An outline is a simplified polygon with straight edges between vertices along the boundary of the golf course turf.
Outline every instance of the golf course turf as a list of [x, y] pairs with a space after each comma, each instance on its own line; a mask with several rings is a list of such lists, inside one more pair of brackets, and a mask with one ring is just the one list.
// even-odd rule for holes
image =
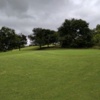
[[90, 49], [70, 49], [50, 50], [31, 50], [32, 47], [28, 47], [30, 48], [25, 48], [20, 51], [16, 50], [3, 53], [0, 53], [0, 100], [100, 100], [100, 50]]

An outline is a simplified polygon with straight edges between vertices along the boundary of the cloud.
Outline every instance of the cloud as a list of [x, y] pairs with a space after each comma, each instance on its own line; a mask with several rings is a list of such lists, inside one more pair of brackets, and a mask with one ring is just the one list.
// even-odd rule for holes
[[100, 6], [100, 1], [98, 0], [63, 0], [0, 0], [0, 27], [5, 26], [13, 28], [18, 32], [22, 32], [27, 35], [31, 33], [33, 28], [38, 27], [47, 28], [57, 30], [58, 27], [63, 23], [65, 19], [74, 18], [80, 18], [85, 20], [90, 23], [90, 28], [94, 28], [96, 25], [100, 23], [100, 19], [99, 21], [100, 16], [99, 12]]

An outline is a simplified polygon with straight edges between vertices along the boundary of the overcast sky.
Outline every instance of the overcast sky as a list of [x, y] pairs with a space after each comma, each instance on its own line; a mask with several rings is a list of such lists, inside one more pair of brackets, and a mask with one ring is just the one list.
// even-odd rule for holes
[[17, 33], [21, 32], [26, 35], [30, 34], [32, 33], [32, 29], [35, 28], [39, 27], [53, 29], [53, 30], [57, 30], [58, 27], [63, 23], [65, 19], [76, 18], [80, 18], [86, 20], [89, 24], [90, 22], [90, 28], [94, 28], [97, 24], [100, 24], [100, 0], [0, 0], [0, 29], [2, 26], [6, 26], [15, 29]]

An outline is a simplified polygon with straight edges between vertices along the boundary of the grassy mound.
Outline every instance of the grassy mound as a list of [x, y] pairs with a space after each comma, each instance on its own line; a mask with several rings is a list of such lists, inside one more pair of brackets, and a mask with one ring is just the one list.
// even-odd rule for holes
[[65, 50], [33, 50], [33, 47], [28, 47], [30, 48], [25, 48], [20, 51], [16, 50], [4, 53], [0, 53], [0, 100], [100, 100], [100, 50], [94, 50], [90, 49], [84, 50], [86, 49], [76, 50], [71, 49]]

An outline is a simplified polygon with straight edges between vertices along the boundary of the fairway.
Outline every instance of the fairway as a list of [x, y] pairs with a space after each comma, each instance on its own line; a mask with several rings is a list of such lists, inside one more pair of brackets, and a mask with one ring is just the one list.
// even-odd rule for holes
[[50, 50], [32, 50], [30, 48], [26, 49], [22, 49], [21, 51], [16, 50], [8, 52], [2, 53], [0, 53], [0, 100], [100, 100], [100, 50], [90, 49], [70, 49]]

